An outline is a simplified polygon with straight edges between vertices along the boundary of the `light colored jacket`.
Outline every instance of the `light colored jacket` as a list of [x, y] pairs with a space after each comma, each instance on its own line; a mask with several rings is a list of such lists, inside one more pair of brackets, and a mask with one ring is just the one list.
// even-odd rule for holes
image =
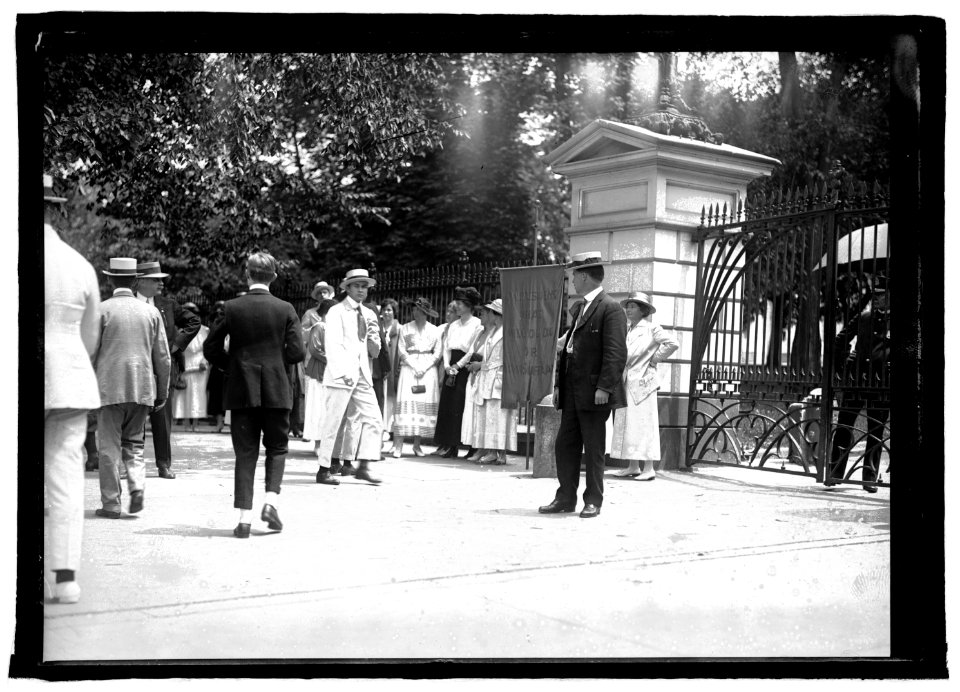
[[623, 374], [623, 380], [628, 396], [628, 403], [637, 404], [659, 388], [656, 373], [656, 364], [665, 360], [679, 348], [679, 344], [670, 333], [648, 318], [639, 321], [635, 327], [628, 329], [626, 341], [627, 345], [627, 359]]
[[157, 399], [166, 398], [169, 388], [171, 362], [166, 332], [160, 312], [154, 307], [142, 302], [129, 293], [120, 293], [101, 304], [100, 346], [94, 361], [102, 406], [130, 402], [153, 407]]
[[[359, 339], [357, 311], [348, 297], [330, 309], [325, 317], [324, 344], [327, 360], [322, 384], [329, 387], [352, 389], [362, 375], [368, 383], [373, 384], [370, 359], [378, 356], [381, 346], [379, 334], [380, 329], [377, 315], [370, 309], [362, 305], [357, 306], [365, 323], [366, 332], [364, 340]], [[351, 384], [346, 384], [345, 379], [351, 379]]]
[[475, 395], [475, 401], [482, 404], [483, 400], [490, 399], [502, 399], [503, 373], [503, 330], [502, 326], [494, 330], [484, 341], [479, 350], [482, 355], [481, 368], [477, 373], [478, 376]]
[[44, 409], [96, 409], [101, 405], [96, 375], [90, 359], [96, 354], [100, 331], [100, 303], [99, 288], [95, 270], [85, 259], [62, 240], [51, 226], [45, 224], [44, 235]]

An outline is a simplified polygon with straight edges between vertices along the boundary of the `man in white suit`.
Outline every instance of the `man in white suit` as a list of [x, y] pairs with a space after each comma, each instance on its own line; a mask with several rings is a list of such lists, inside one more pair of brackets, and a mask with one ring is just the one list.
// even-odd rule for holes
[[348, 461], [355, 458], [359, 463], [354, 477], [375, 484], [381, 483], [369, 473], [368, 462], [380, 460], [382, 418], [373, 386], [370, 359], [378, 356], [380, 349], [379, 322], [375, 313], [363, 305], [369, 289], [375, 282], [364, 269], [349, 270], [339, 287], [347, 294], [343, 301], [330, 308], [325, 319], [325, 346], [327, 361], [323, 381], [325, 391], [324, 416], [320, 433], [320, 444], [317, 451], [319, 466], [316, 481], [322, 484], [330, 484], [331, 459], [340, 425], [344, 420], [344, 430], [342, 458]]
[[100, 455], [99, 472], [102, 507], [94, 512], [97, 516], [116, 519], [121, 515], [121, 488], [118, 464], [122, 462], [126, 468], [130, 496], [129, 513], [137, 513], [143, 509], [145, 480], [144, 445], [144, 423], [148, 414], [165, 405], [169, 387], [171, 361], [166, 332], [160, 312], [154, 307], [138, 300], [132, 290], [138, 276], [136, 259], [132, 258], [111, 258], [109, 270], [103, 270], [115, 286], [113, 296], [102, 304], [100, 345], [94, 362], [101, 399], [97, 438]]
[[56, 574], [53, 597], [61, 603], [77, 603], [81, 594], [75, 575], [81, 560], [84, 481], [83, 447], [87, 426], [87, 411], [97, 409], [100, 404], [96, 378], [90, 359], [96, 351], [99, 334], [100, 305], [99, 288], [94, 269], [82, 256], [62, 241], [53, 225], [62, 219], [60, 204], [67, 200], [54, 194], [52, 176], [44, 175], [44, 473], [48, 513], [45, 547], [45, 565]]

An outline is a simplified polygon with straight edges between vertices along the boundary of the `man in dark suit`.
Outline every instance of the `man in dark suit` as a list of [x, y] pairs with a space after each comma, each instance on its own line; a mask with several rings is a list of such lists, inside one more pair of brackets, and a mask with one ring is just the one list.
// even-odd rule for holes
[[559, 486], [554, 501], [538, 509], [542, 513], [574, 512], [576, 504], [582, 455], [586, 470], [585, 506], [580, 515], [583, 519], [599, 516], [603, 498], [603, 480], [605, 445], [605, 423], [612, 410], [627, 405], [622, 379], [626, 358], [626, 317], [620, 305], [603, 291], [604, 264], [598, 251], [576, 254], [566, 268], [573, 270], [572, 281], [575, 291], [585, 299], [575, 305], [573, 311], [573, 326], [562, 341], [554, 391], [554, 405], [562, 414], [555, 445], [556, 464]]
[[[277, 276], [277, 261], [267, 252], [258, 252], [248, 257], [246, 270], [249, 288], [246, 294], [227, 302], [224, 307], [224, 318], [213, 327], [203, 347], [204, 357], [225, 372], [224, 408], [231, 411], [231, 435], [235, 453], [235, 508], [240, 509], [240, 520], [233, 534], [239, 538], [249, 538], [253, 499], [254, 479], [262, 432], [265, 455], [266, 499], [260, 516], [270, 529], [278, 531], [283, 527], [277, 512], [278, 500], [288, 446], [289, 418], [294, 399], [288, 368], [303, 361], [305, 355], [300, 322], [292, 305], [271, 295], [268, 287]], [[229, 347], [224, 345], [229, 336]]]
[[200, 330], [201, 320], [196, 314], [183, 308], [173, 299], [160, 295], [163, 288], [163, 279], [171, 276], [161, 271], [159, 262], [151, 261], [137, 264], [137, 272], [141, 275], [137, 283], [137, 297], [143, 302], [153, 305], [160, 313], [166, 333], [171, 360], [170, 389], [166, 398], [170, 403], [158, 411], [149, 414], [156, 464], [160, 478], [175, 479], [172, 463], [171, 436], [173, 420], [172, 414], [174, 389], [184, 369], [184, 350]]

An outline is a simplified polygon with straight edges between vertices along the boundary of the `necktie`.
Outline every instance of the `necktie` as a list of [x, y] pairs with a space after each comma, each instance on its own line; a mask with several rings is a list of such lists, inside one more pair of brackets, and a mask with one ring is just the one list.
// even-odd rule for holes
[[358, 332], [358, 338], [360, 342], [364, 342], [366, 335], [366, 326], [363, 318], [361, 313], [359, 305], [356, 310], [357, 314]]
[[568, 354], [572, 353], [573, 349], [573, 335], [580, 323], [581, 319], [589, 304], [589, 302], [585, 301], [582, 306], [578, 314], [569, 336], [566, 349]]

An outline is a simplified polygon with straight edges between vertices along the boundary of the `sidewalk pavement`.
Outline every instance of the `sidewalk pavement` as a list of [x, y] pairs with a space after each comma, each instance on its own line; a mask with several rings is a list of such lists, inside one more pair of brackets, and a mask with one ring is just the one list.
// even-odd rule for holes
[[113, 520], [93, 516], [100, 504], [97, 472], [87, 473], [80, 603], [68, 606], [49, 601], [52, 573], [45, 574], [44, 661], [118, 661], [239, 659], [572, 658], [890, 656], [889, 558], [889, 488], [870, 495], [855, 486], [825, 489], [810, 478], [732, 468], [699, 466], [692, 472], [661, 472], [653, 483], [615, 478], [608, 470], [601, 516], [587, 521], [574, 514], [540, 515], [536, 508], [554, 498], [555, 479], [533, 479], [523, 456], [511, 456], [507, 466], [492, 467], [436, 457], [389, 458], [372, 466], [384, 482], [378, 487], [346, 476], [338, 487], [316, 485], [312, 442], [292, 440], [278, 511], [284, 523], [283, 532], [272, 532], [258, 519], [263, 500], [263, 465], [259, 466], [251, 538], [234, 539], [233, 456], [229, 434], [177, 433], [174, 437], [175, 480], [160, 480], [150, 460], [143, 512]]

